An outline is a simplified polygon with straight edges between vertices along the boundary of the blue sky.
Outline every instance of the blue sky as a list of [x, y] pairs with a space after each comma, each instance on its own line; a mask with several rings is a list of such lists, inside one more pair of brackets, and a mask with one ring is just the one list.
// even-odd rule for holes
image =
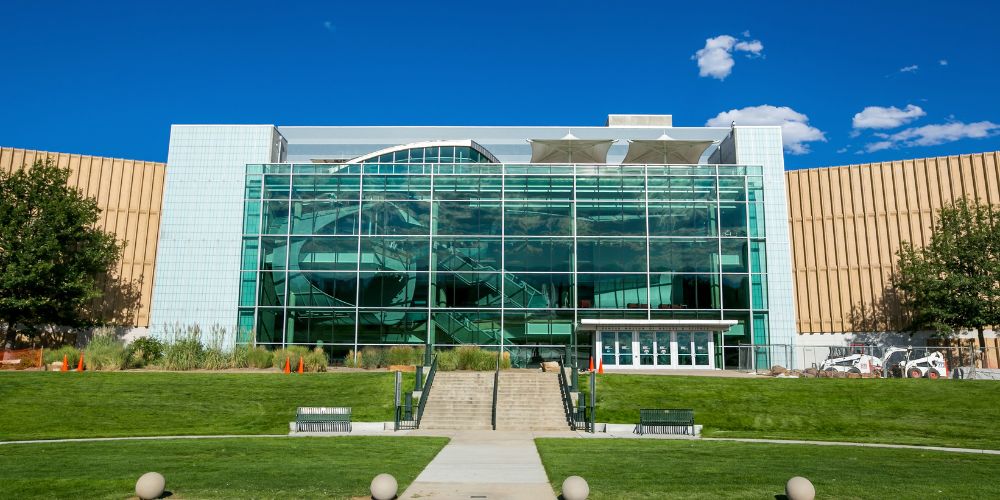
[[668, 113], [678, 126], [701, 126], [707, 123], [774, 123], [784, 125], [788, 168], [821, 166], [986, 151], [1000, 149], [1000, 44], [992, 27], [1000, 11], [994, 2], [844, 1], [820, 8], [812, 2], [452, 2], [162, 2], [56, 2], [7, 0], [0, 21], [0, 145], [161, 161], [165, 161], [170, 123], [267, 123], [293, 125], [602, 125], [608, 113]]

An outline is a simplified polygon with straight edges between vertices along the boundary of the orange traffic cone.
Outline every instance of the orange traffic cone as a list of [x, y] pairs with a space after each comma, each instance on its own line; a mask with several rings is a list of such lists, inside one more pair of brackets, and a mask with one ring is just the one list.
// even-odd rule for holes
[[78, 362], [77, 371], [81, 372], [85, 370], [84, 361], [84, 355], [81, 351], [80, 357]]
[[283, 373], [288, 374], [290, 373], [290, 360], [287, 356], [286, 358], [286, 362], [284, 366]]
[[604, 374], [603, 365], [603, 364], [602, 360], [599, 361], [598, 374]]
[[64, 354], [64, 357], [62, 365], [60, 369], [60, 371], [64, 372], [68, 371], [68, 356]]
[[593, 372], [594, 370], [594, 368], [593, 357], [590, 357], [589, 360], [589, 372]]
[[303, 358], [301, 357], [300, 356], [298, 364], [297, 373], [300, 374], [304, 373], [304, 369]]

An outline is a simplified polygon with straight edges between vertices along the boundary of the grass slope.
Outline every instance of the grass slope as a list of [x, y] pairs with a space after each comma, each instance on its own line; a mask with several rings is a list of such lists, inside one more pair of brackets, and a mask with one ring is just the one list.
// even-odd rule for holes
[[[1000, 449], [1000, 434], [992, 431], [1000, 420], [1000, 384], [992, 381], [976, 381], [905, 379], [749, 379], [607, 374], [598, 376], [596, 417], [599, 422], [637, 423], [639, 408], [694, 408], [697, 423], [703, 424], [705, 436], [862, 441]], [[586, 386], [586, 379], [581, 376], [581, 385]]]
[[145, 472], [156, 471], [163, 474], [173, 498], [347, 498], [368, 494], [371, 478], [386, 471], [395, 476], [402, 492], [448, 440], [444, 438], [339, 437], [335, 438], [258, 438], [11, 445], [0, 445], [0, 496], [7, 498], [98, 498], [120, 499], [134, 496], [135, 481]]
[[537, 439], [536, 443], [553, 488], [559, 493], [563, 479], [571, 475], [580, 475], [588, 481], [591, 491], [590, 499], [707, 499], [730, 498], [763, 499], [783, 495], [785, 482], [796, 474], [809, 478], [816, 488], [818, 499], [911, 498], [996, 498], [1000, 489], [992, 478], [1000, 465], [1000, 456], [848, 447], [661, 440], [605, 440]]
[[279, 373], [235, 373], [103, 372], [81, 373], [35, 372], [1, 372], [0, 380], [0, 440], [123, 436], [287, 433], [297, 406], [352, 406], [354, 421], [388, 421], [393, 419], [393, 393], [394, 377], [392, 373], [314, 373], [286, 375]]

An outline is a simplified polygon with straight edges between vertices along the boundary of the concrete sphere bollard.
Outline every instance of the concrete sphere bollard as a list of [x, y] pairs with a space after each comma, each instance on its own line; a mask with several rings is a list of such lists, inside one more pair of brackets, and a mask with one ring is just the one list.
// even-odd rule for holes
[[373, 499], [378, 500], [390, 500], [396, 497], [398, 489], [398, 485], [396, 480], [391, 474], [383, 473], [376, 476], [371, 482], [370, 491]]
[[165, 478], [161, 474], [154, 472], [149, 472], [144, 474], [136, 481], [135, 492], [138, 497], [143, 500], [149, 500], [158, 498], [164, 493], [165, 485]]
[[589, 486], [586, 480], [579, 476], [570, 476], [563, 481], [562, 488], [562, 497], [566, 500], [586, 500], [589, 495]]
[[797, 476], [792, 478], [786, 483], [785, 492], [789, 500], [814, 500], [815, 496], [815, 487], [809, 480], [803, 477]]

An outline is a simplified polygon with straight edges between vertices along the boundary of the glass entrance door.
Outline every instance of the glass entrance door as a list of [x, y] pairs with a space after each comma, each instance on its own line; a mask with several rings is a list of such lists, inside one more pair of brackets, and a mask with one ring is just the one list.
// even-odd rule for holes
[[618, 332], [618, 364], [624, 366], [633, 365], [633, 332]]
[[654, 332], [638, 332], [639, 365], [644, 366], [655, 366], [655, 344], [656, 336]]
[[655, 332], [656, 342], [656, 365], [665, 367], [673, 365], [672, 355], [671, 357], [672, 336], [671, 332]]
[[600, 333], [601, 349], [601, 360], [604, 366], [617, 366], [616, 347], [616, 336], [614, 332], [609, 332], [605, 331]]
[[714, 360], [712, 355], [714, 344], [711, 332], [699, 331], [599, 331], [596, 337], [600, 359], [605, 367], [628, 368], [714, 368]]

